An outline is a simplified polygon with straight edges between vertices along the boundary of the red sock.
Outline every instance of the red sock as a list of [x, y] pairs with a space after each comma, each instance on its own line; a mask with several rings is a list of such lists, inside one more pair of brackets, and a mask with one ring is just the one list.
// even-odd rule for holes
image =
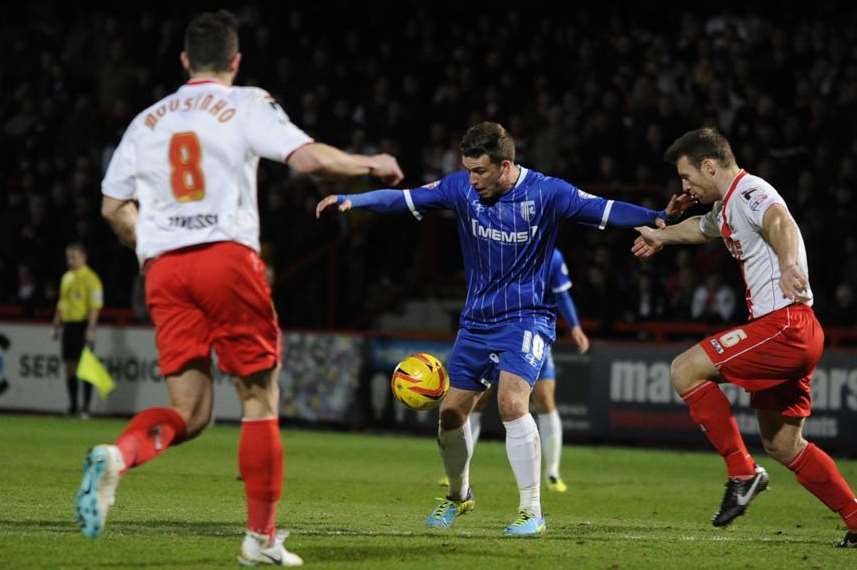
[[186, 423], [179, 413], [174, 408], [148, 408], [133, 417], [116, 442], [125, 463], [126, 470], [151, 460], [172, 445], [176, 445], [185, 439]]
[[733, 415], [731, 406], [728, 400], [716, 384], [712, 381], [707, 381], [682, 395], [689, 408], [691, 417], [702, 429], [708, 439], [726, 462], [728, 475], [731, 478], [753, 477], [755, 470], [755, 462], [748, 452]]
[[853, 492], [841, 474], [832, 458], [821, 449], [810, 442], [805, 449], [786, 466], [796, 474], [798, 482], [813, 494], [830, 509], [840, 515], [850, 531], [857, 531], [857, 501]]
[[241, 474], [244, 481], [248, 515], [247, 527], [250, 531], [271, 536], [275, 534], [276, 507], [281, 495], [283, 475], [283, 451], [277, 418], [242, 420], [239, 447], [239, 465]]

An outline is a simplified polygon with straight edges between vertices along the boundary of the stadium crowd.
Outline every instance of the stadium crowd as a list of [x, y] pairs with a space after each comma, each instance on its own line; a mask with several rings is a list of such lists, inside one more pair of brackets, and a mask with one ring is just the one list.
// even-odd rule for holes
[[[662, 152], [679, 133], [704, 125], [717, 126], [732, 141], [740, 166], [769, 180], [787, 200], [806, 241], [818, 315], [825, 326], [857, 325], [857, 237], [848, 229], [857, 217], [857, 140], [851, 134], [857, 119], [857, 31], [854, 8], [835, 4], [807, 13], [754, 14], [752, 5], [714, 17], [695, 12], [668, 14], [654, 7], [603, 7], [566, 15], [498, 8], [471, 19], [465, 9], [414, 2], [361, 4], [323, 3], [291, 5], [275, 3], [234, 9], [242, 22], [241, 51], [246, 54], [238, 83], [268, 88], [297, 124], [317, 139], [357, 153], [389, 152], [398, 156], [411, 188], [459, 168], [457, 142], [467, 126], [481, 119], [500, 121], [515, 135], [521, 164], [568, 180], [590, 192], [661, 208], [680, 185], [673, 168], [662, 161]], [[122, 249], [99, 214], [100, 180], [123, 128], [139, 112], [184, 81], [178, 60], [181, 32], [193, 5], [79, 13], [64, 4], [34, 1], [1, 23], [0, 128], [5, 150], [0, 156], [0, 304], [23, 306], [29, 312], [56, 304], [58, 278], [64, 270], [64, 246], [75, 239], [87, 244], [91, 264], [103, 278], [107, 306], [130, 307], [140, 295], [134, 254]], [[451, 220], [443, 216], [417, 227], [412, 219], [365, 216], [313, 218], [314, 204], [323, 194], [364, 190], [371, 180], [357, 186], [290, 176], [284, 166], [263, 163], [259, 176], [264, 256], [270, 265], [275, 299], [284, 325], [316, 328], [328, 324], [329, 283], [336, 283], [336, 326], [367, 327], [373, 313], [394, 308], [389, 301], [409, 296], [464, 295], [460, 267]], [[582, 316], [604, 320], [703, 320], [728, 323], [746, 318], [740, 277], [721, 244], [665, 252], [643, 265], [629, 253], [633, 231], [582, 232], [570, 225], [560, 244], [571, 266], [575, 299]], [[347, 231], [343, 224], [360, 224], [360, 231]]]

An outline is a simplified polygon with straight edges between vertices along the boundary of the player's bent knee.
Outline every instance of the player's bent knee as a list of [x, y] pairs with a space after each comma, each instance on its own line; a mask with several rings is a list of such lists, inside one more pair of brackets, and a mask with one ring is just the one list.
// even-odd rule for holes
[[187, 423], [187, 427], [185, 433], [185, 437], [183, 438], [185, 441], [193, 439], [199, 436], [205, 429], [208, 426], [209, 422], [204, 422], [199, 421]]
[[525, 398], [522, 402], [520, 399], [510, 397], [498, 398], [498, 407], [501, 420], [506, 422], [515, 420], [523, 416], [529, 412], [528, 402]]
[[467, 418], [467, 414], [458, 408], [450, 407], [451, 408], [442, 409], [440, 413], [440, 426], [442, 430], [447, 431], [458, 429], [463, 426]]
[[768, 456], [785, 465], [789, 464], [803, 449], [807, 444], [806, 440], [788, 441], [778, 441], [762, 438], [762, 442], [763, 448]]
[[553, 393], [548, 389], [540, 389], [539, 386], [541, 382], [537, 384], [533, 394], [533, 406], [536, 412], [542, 414], [552, 413], [556, 408], [555, 399]]
[[193, 439], [202, 433], [209, 424], [211, 420], [211, 410], [191, 409], [184, 409], [180, 407], [175, 407], [185, 421], [186, 426], [185, 435], [183, 440], [188, 440]]
[[279, 394], [279, 387], [276, 381], [278, 368], [273, 368], [236, 379], [235, 385], [242, 408], [243, 418], [263, 418], [278, 414]]
[[692, 358], [685, 352], [676, 357], [672, 362], [670, 368], [671, 379], [673, 386], [679, 394], [683, 394], [704, 380], [694, 373], [694, 368]]

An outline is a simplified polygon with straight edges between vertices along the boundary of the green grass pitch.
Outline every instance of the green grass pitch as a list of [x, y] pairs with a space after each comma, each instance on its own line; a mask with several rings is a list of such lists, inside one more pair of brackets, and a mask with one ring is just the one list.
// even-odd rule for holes
[[[715, 453], [603, 447], [566, 446], [563, 458], [564, 476], [571, 489], [563, 496], [542, 491], [548, 532], [540, 539], [505, 539], [500, 535], [517, 508], [517, 494], [502, 442], [481, 441], [472, 463], [472, 480], [478, 507], [446, 532], [426, 531], [422, 521], [444, 491], [435, 484], [442, 472], [433, 439], [291, 430], [286, 423], [283, 432], [287, 456], [286, 483], [278, 521], [292, 533], [286, 546], [305, 558], [307, 568], [384, 569], [399, 568], [480, 569], [523, 568], [669, 569], [734, 568], [857, 568], [857, 551], [832, 548], [843, 532], [839, 519], [796, 483], [791, 472], [758, 454], [771, 476], [771, 490], [758, 497], [747, 514], [726, 531], [713, 528], [709, 521], [721, 498], [724, 468]], [[81, 535], [72, 520], [73, 496], [79, 483], [83, 456], [90, 445], [115, 439], [124, 422], [2, 415], [0, 419], [0, 561], [2, 568], [234, 568], [244, 522], [242, 483], [237, 480], [237, 426], [213, 427], [194, 441], [171, 450], [123, 478], [103, 537], [92, 542]], [[857, 461], [838, 462], [850, 482], [857, 483]]]

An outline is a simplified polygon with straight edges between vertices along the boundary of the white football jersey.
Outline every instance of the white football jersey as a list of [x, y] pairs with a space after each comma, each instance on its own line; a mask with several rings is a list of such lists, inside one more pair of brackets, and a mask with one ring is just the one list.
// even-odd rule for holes
[[285, 112], [268, 93], [259, 88], [226, 86], [218, 81], [191, 81], [138, 115], [129, 126], [113, 155], [102, 184], [103, 195], [122, 200], [137, 200], [139, 204], [136, 253], [141, 263], [166, 252], [193, 245], [221, 241], [235, 241], [259, 251], [259, 218], [257, 200], [257, 168], [260, 157], [283, 162], [299, 147], [314, 141], [291, 122]]
[[[700, 219], [699, 227], [701, 232], [708, 237], [722, 237], [728, 249], [741, 266], [746, 289], [745, 295], [750, 318], [754, 319], [791, 304], [791, 300], [784, 297], [780, 284], [781, 273], [776, 253], [764, 238], [761, 231], [763, 218], [768, 208], [774, 204], [780, 204], [787, 208], [785, 202], [778, 192], [766, 181], [741, 169], [723, 200], [715, 203], [711, 211]], [[798, 264], [805, 277], [809, 278], [806, 250], [800, 230], [796, 228], [798, 232]], [[813, 297], [811, 289], [807, 288], [806, 293], [809, 299], [806, 303], [811, 306]]]

